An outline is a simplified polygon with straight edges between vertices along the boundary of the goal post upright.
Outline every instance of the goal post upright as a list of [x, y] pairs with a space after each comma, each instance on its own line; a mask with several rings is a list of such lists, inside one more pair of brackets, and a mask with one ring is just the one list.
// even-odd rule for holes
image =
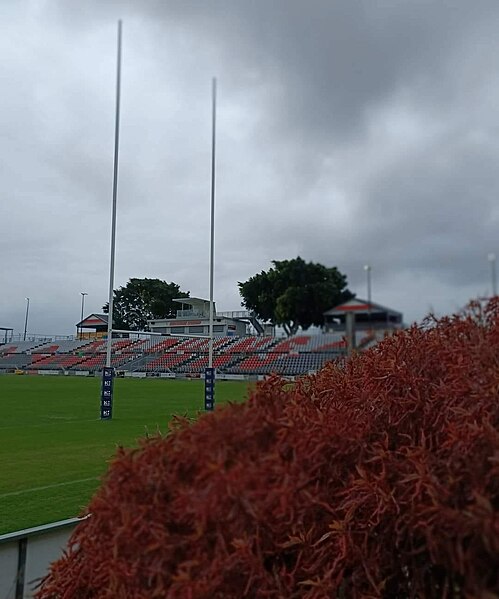
[[212, 124], [211, 147], [211, 182], [210, 205], [210, 257], [209, 280], [209, 345], [208, 368], [205, 369], [205, 410], [210, 411], [214, 409], [215, 397], [215, 370], [213, 367], [213, 343], [214, 309], [213, 298], [214, 276], [214, 243], [215, 221], [215, 170], [216, 148], [216, 109], [217, 81], [215, 77], [212, 80]]
[[118, 19], [117, 44], [117, 67], [116, 90], [115, 130], [114, 147], [113, 181], [112, 198], [111, 252], [110, 257], [109, 291], [108, 310], [107, 342], [106, 353], [106, 363], [103, 369], [102, 381], [100, 416], [101, 420], [112, 420], [114, 372], [111, 359], [112, 343], [113, 317], [113, 301], [115, 261], [117, 197], [118, 181], [119, 142], [120, 122], [121, 77], [122, 33], [122, 21]]

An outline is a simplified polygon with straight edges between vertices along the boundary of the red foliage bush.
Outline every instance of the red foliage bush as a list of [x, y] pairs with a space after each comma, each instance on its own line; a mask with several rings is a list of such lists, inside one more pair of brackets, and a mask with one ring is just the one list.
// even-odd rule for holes
[[243, 598], [408, 597], [499, 597], [499, 303], [493, 301], [483, 310], [473, 304], [465, 315], [448, 318], [400, 333], [342, 365], [331, 364], [315, 376], [299, 381], [291, 388], [276, 376], [258, 387], [246, 403], [222, 408], [192, 423], [178, 420], [168, 437], [145, 440], [139, 450], [120, 450], [87, 510], [93, 515], [77, 527], [64, 557], [53, 565], [37, 596], [41, 599]]

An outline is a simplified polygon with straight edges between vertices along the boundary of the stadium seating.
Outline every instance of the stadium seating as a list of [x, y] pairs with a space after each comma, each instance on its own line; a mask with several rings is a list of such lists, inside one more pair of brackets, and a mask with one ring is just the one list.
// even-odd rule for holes
[[308, 346], [310, 337], [306, 336], [295, 336], [288, 339], [281, 341], [274, 346], [273, 351], [276, 352], [288, 352], [298, 350], [305, 350]]
[[91, 341], [87, 340], [58, 340], [53, 342], [49, 342], [42, 345], [33, 350], [32, 353], [52, 354], [53, 353], [69, 353], [83, 348], [86, 346], [90, 345]]
[[309, 352], [321, 352], [343, 348], [346, 346], [344, 335], [340, 333], [325, 333], [327, 334], [311, 335], [307, 336], [303, 335], [298, 335], [279, 342], [272, 349], [273, 352], [281, 353], [292, 352], [296, 353]]
[[174, 368], [178, 367], [193, 359], [193, 355], [189, 353], [179, 354], [169, 353], [152, 359], [143, 367], [146, 372], [172, 372]]
[[267, 354], [251, 355], [245, 358], [237, 365], [227, 369], [227, 372], [237, 374], [264, 374], [272, 371], [269, 367], [277, 358], [278, 354], [267, 353]]
[[34, 354], [45, 354], [43, 353], [50, 354], [54, 353], [59, 349], [59, 345], [55, 344], [50, 344], [52, 345], [48, 345], [38, 348], [35, 349], [31, 352]]
[[227, 351], [230, 353], [252, 353], [258, 351], [263, 351], [270, 348], [272, 345], [276, 344], [278, 340], [272, 337], [244, 337], [240, 338], [236, 338], [235, 342], [227, 347]]
[[145, 342], [145, 346], [144, 353], [148, 354], [151, 353], [155, 353], [168, 350], [177, 345], [180, 341], [180, 339], [172, 337], [168, 337], [162, 340], [159, 338], [155, 337], [152, 342]]
[[[316, 371], [327, 362], [345, 355], [346, 341], [340, 332], [312, 335], [296, 335], [286, 339], [271, 337], [219, 337], [214, 340], [213, 365], [220, 373], [250, 375], [259, 375], [272, 373], [293, 376]], [[112, 367], [131, 372], [162, 373], [172, 372], [183, 375], [202, 375], [208, 363], [209, 339], [203, 338], [141, 336], [141, 338], [117, 338], [112, 341]], [[107, 340], [80, 340], [76, 339], [45, 342], [22, 342], [0, 345], [0, 371], [6, 371], [21, 368], [29, 371], [46, 370], [74, 371], [81, 370], [97, 373], [101, 371], [106, 362]], [[359, 332], [355, 337], [359, 348], [368, 347], [376, 340], [369, 334]]]
[[106, 351], [106, 345], [104, 340], [95, 340], [97, 341], [93, 341], [89, 344], [82, 347], [80, 351], [85, 354], [93, 354], [100, 351]]
[[310, 354], [290, 355], [282, 355], [277, 357], [275, 361], [271, 365], [271, 371], [278, 374], [291, 375], [297, 375], [316, 371], [323, 367], [325, 363], [332, 360], [335, 356], [328, 354], [308, 353]]
[[29, 351], [30, 352], [39, 347], [45, 343], [38, 341], [39, 342], [27, 341], [18, 341], [18, 342], [0, 345], [0, 354], [24, 353]]
[[[177, 372], [186, 373], [195, 373], [200, 374], [204, 372], [205, 368], [207, 368], [209, 364], [209, 359], [208, 354], [204, 354], [197, 357], [193, 360], [182, 364], [173, 370]], [[227, 367], [241, 359], [239, 356], [232, 356], [229, 354], [223, 354], [221, 355], [214, 355], [213, 360], [213, 367], [221, 371], [226, 371]]]
[[[73, 369], [93, 371], [98, 371], [102, 370], [106, 363], [106, 352], [101, 352], [84, 358], [83, 360], [78, 363], [72, 367]], [[129, 353], [122, 353], [120, 354], [113, 354], [111, 357], [111, 366], [116, 368], [120, 367], [136, 358], [135, 354]]]
[[82, 361], [81, 357], [70, 354], [56, 354], [53, 355], [37, 357], [27, 368], [27, 370], [63, 370], [68, 369]]
[[20, 353], [18, 354], [14, 353], [12, 354], [4, 354], [0, 356], [0, 370], [11, 370], [15, 369], [24, 368], [32, 362], [32, 356], [25, 354]]

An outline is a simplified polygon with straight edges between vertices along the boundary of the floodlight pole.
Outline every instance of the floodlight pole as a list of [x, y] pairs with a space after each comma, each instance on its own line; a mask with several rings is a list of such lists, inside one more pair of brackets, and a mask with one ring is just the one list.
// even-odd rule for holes
[[490, 264], [491, 270], [491, 279], [492, 297], [495, 297], [497, 295], [496, 272], [496, 255], [493, 253], [489, 253], [488, 256], [488, 260]]
[[117, 69], [116, 92], [115, 132], [113, 177], [112, 206], [111, 245], [110, 264], [107, 338], [106, 357], [106, 365], [103, 371], [101, 402], [101, 419], [112, 419], [112, 409], [113, 379], [114, 373], [111, 364], [112, 334], [113, 324], [113, 301], [115, 258], [116, 234], [117, 193], [118, 183], [119, 142], [120, 120], [121, 73], [122, 37], [122, 22], [120, 18], [118, 22], [117, 47]]
[[372, 311], [371, 300], [371, 273], [372, 267], [367, 264], [363, 267], [366, 272], [367, 279], [368, 311], [368, 316], [369, 324], [371, 321], [371, 315]]
[[24, 334], [23, 339], [25, 342], [26, 338], [28, 321], [29, 309], [30, 299], [31, 298], [27, 297], [25, 298], [27, 302], [26, 307], [25, 319]]
[[80, 325], [79, 329], [80, 339], [82, 336], [82, 328], [81, 324], [83, 320], [84, 312], [84, 308], [85, 296], [89, 294], [81, 291], [80, 293], [82, 297], [81, 306], [81, 314]]

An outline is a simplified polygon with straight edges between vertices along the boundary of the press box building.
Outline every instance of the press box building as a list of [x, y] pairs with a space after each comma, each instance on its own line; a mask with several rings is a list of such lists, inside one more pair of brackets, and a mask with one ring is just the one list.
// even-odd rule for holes
[[[198, 335], [209, 336], [210, 301], [198, 298], [182, 298], [172, 300], [182, 305], [177, 312], [175, 318], [154, 319], [147, 322], [151, 332], [174, 335]], [[249, 314], [245, 311], [225, 313], [217, 313], [213, 302], [214, 319], [213, 332], [216, 337], [246, 336], [247, 332], [247, 326], [251, 318]]]

